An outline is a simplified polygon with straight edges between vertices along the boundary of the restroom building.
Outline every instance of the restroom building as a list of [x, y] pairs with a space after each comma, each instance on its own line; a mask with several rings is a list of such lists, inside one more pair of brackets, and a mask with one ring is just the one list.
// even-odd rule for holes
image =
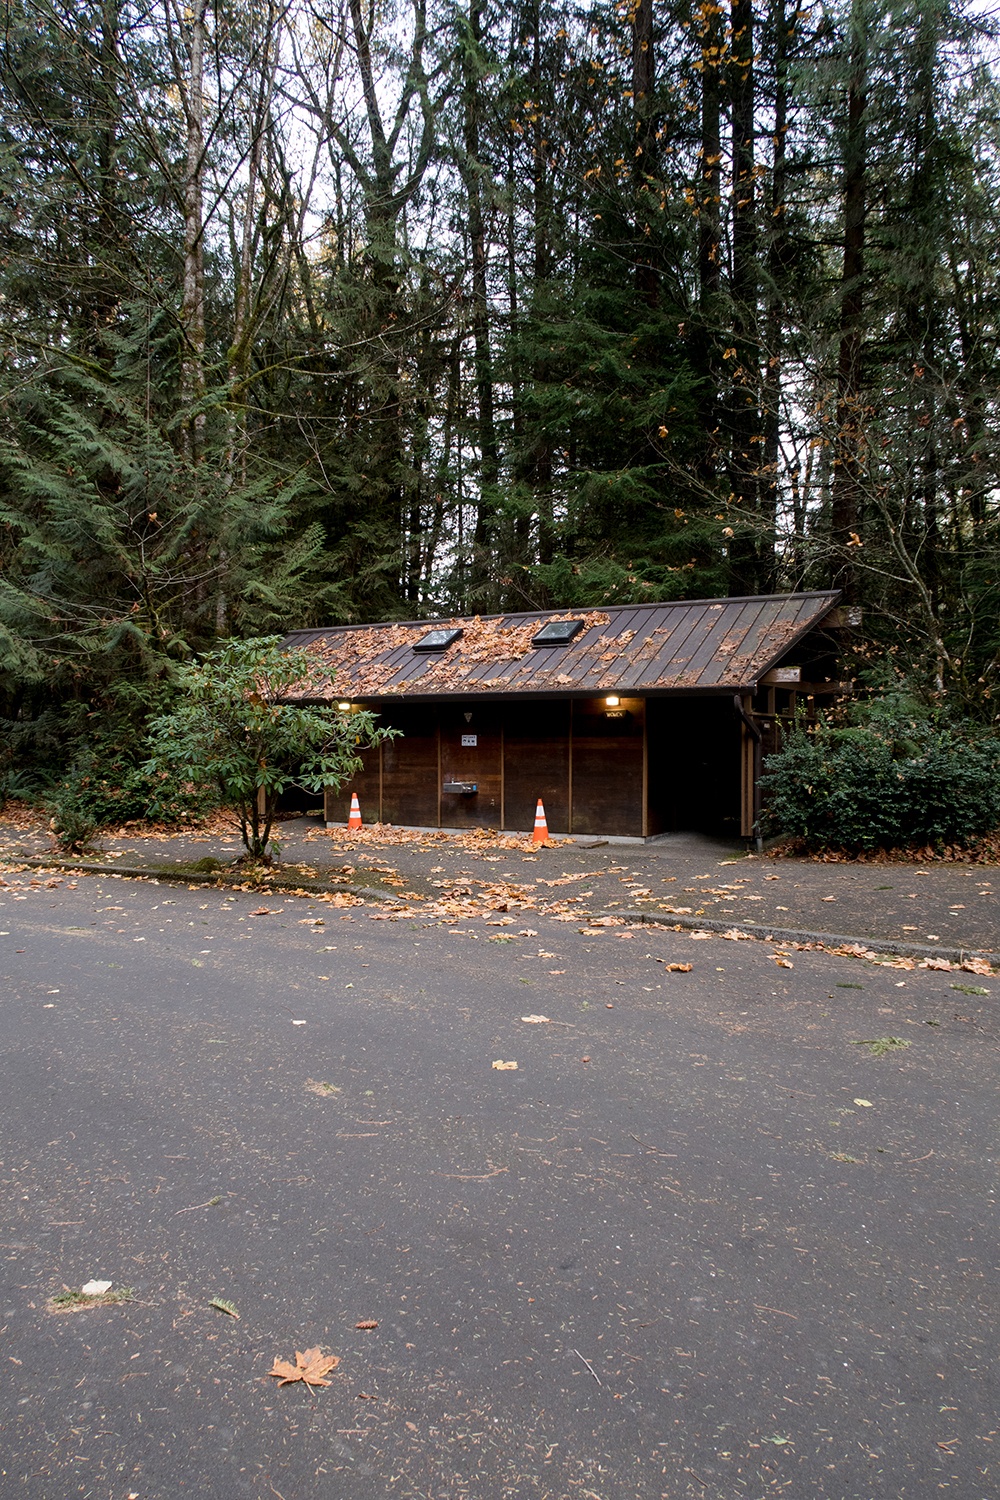
[[841, 632], [857, 622], [832, 591], [821, 592], [630, 605], [300, 630], [288, 634], [283, 645], [309, 649], [317, 669], [302, 697], [372, 710], [402, 734], [366, 752], [364, 768], [350, 784], [326, 796], [326, 822], [344, 823], [352, 791], [358, 794], [364, 820], [420, 828], [531, 830], [538, 797], [543, 800], [551, 833], [646, 838], [683, 828], [753, 837], [758, 819], [761, 757], [777, 743], [782, 725], [844, 690], [836, 671]]

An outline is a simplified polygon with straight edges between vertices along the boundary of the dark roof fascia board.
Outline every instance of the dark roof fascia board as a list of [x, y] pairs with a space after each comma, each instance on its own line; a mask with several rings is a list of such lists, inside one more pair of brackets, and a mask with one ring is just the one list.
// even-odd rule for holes
[[[504, 691], [498, 688], [487, 693], [459, 693], [455, 691], [432, 695], [428, 694], [390, 693], [380, 697], [351, 696], [350, 702], [361, 707], [443, 703], [455, 705], [470, 702], [482, 704], [515, 701], [527, 703], [532, 701], [565, 700], [587, 701], [612, 695], [630, 699], [713, 697], [731, 699], [735, 694], [757, 691], [754, 683], [740, 685], [647, 689], [610, 688], [601, 690], [557, 689], [552, 690]], [[297, 699], [296, 702], [312, 702], [322, 706], [332, 706], [329, 699]]]

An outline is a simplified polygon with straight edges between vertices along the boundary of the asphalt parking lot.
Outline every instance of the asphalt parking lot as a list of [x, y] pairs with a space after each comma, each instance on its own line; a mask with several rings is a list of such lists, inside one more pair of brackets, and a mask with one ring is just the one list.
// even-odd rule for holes
[[[112, 1500], [422, 1497], [480, 1500], [725, 1500], [782, 1495], [856, 1500], [938, 1493], [978, 1500], [997, 1495], [997, 979], [962, 972], [887, 967], [826, 953], [649, 928], [592, 928], [552, 916], [392, 916], [383, 908], [87, 876], [54, 884], [21, 873], [0, 890], [0, 1266], [2, 1496]], [[278, 1386], [271, 1364], [314, 1347], [339, 1358], [328, 1387]], [[95, 1277], [131, 1294], [120, 1303], [55, 1304]]]

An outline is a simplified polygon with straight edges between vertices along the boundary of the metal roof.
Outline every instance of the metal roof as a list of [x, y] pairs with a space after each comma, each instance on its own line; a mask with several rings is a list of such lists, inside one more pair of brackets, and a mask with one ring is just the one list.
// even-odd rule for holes
[[[302, 697], [367, 701], [396, 697], [419, 699], [527, 696], [572, 696], [611, 692], [627, 695], [754, 690], [760, 678], [829, 613], [840, 597], [837, 591], [612, 606], [602, 609], [553, 610], [490, 616], [296, 630], [284, 637], [283, 648], [306, 648], [316, 657], [318, 670]], [[582, 619], [585, 627], [569, 645], [532, 647], [532, 638], [543, 624], [555, 619]], [[431, 628], [462, 627], [462, 635], [444, 652], [418, 655], [412, 648]]]

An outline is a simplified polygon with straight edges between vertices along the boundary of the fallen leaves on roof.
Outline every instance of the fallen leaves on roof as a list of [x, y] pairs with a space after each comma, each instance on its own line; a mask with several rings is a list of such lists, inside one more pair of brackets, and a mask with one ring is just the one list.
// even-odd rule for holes
[[476, 681], [479, 686], [503, 687], [520, 661], [534, 649], [531, 642], [542, 625], [556, 620], [583, 619], [583, 634], [593, 628], [608, 624], [611, 616], [599, 610], [565, 612], [506, 625], [504, 617], [460, 619], [432, 622], [435, 629], [461, 628], [462, 635], [441, 653], [413, 656], [412, 647], [430, 629], [429, 622], [416, 625], [383, 625], [335, 630], [306, 647], [317, 660], [317, 674], [301, 689], [310, 696], [330, 699], [355, 693], [366, 698], [401, 693], [418, 681], [422, 690], [442, 691], [465, 682], [483, 663], [506, 669], [498, 676]]

